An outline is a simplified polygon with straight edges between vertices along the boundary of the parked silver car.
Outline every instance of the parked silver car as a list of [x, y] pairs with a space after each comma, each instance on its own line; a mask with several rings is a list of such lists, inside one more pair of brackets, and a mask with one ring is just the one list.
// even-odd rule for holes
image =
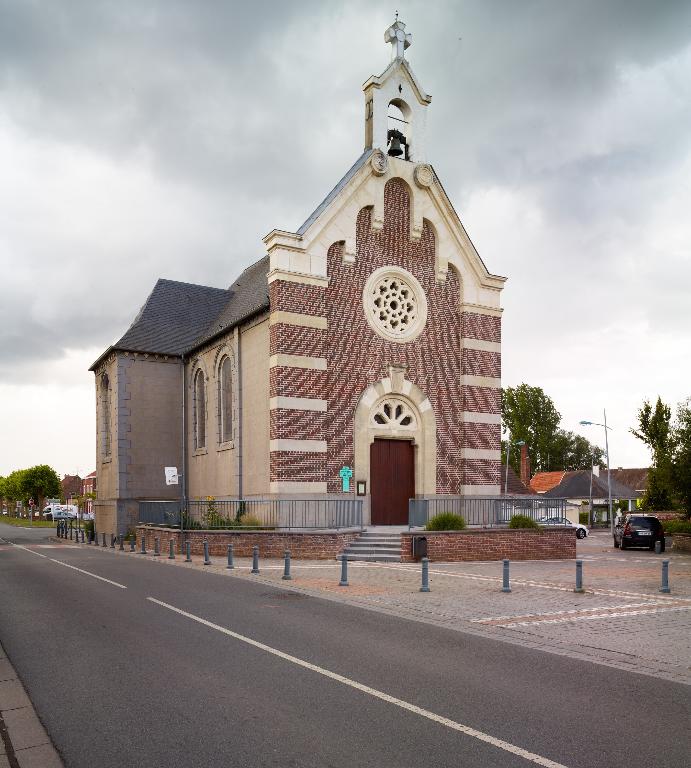
[[576, 533], [577, 538], [581, 539], [586, 537], [588, 534], [588, 530], [586, 526], [582, 524], [573, 522], [565, 517], [553, 516], [555, 517], [544, 517], [537, 520], [538, 525], [547, 525], [564, 526], [574, 528]]

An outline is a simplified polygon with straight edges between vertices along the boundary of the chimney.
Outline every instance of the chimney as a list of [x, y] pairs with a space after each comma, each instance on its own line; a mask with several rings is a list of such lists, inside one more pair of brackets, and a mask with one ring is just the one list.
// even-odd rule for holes
[[528, 446], [525, 444], [521, 446], [520, 469], [520, 477], [521, 481], [524, 485], [529, 486], [531, 481], [530, 462], [528, 451]]

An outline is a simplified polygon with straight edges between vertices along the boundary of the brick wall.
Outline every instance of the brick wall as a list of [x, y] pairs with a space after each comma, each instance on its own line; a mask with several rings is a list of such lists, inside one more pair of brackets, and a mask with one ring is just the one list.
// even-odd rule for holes
[[572, 529], [555, 528], [542, 531], [510, 529], [492, 530], [488, 529], [468, 530], [455, 532], [427, 532], [415, 534], [406, 531], [402, 535], [402, 562], [413, 562], [412, 551], [412, 538], [417, 535], [425, 535], [428, 543], [428, 556], [432, 562], [482, 561], [501, 560], [543, 560], [576, 558], [576, 537]]
[[[188, 531], [183, 536], [183, 541], [190, 540], [192, 556], [203, 556], [203, 542], [205, 538], [209, 543], [210, 555], [222, 557], [226, 556], [228, 544], [232, 544], [235, 557], [251, 557], [253, 547], [258, 545], [260, 558], [283, 558], [286, 549], [291, 552], [291, 557], [295, 559], [333, 559], [352, 541], [359, 535], [359, 531], [329, 533], [297, 532], [288, 533], [269, 531], [246, 532], [240, 531]], [[176, 557], [180, 557], [180, 531], [176, 529], [137, 526], [137, 551], [140, 547], [141, 537], [145, 537], [147, 551], [153, 551], [155, 538], [160, 538], [161, 556], [167, 556], [169, 551], [169, 542], [173, 539]]]

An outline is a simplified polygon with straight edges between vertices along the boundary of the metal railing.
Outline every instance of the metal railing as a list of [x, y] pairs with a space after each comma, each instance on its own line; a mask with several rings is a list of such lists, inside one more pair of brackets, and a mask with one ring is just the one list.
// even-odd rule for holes
[[181, 516], [182, 505], [180, 501], [143, 501], [139, 503], [139, 522], [144, 524], [181, 527], [185, 530], [240, 529], [266, 528], [279, 529], [335, 529], [363, 527], [363, 500], [358, 498], [338, 499], [274, 499], [190, 500], [187, 504], [187, 511]]
[[507, 525], [513, 515], [521, 514], [536, 520], [545, 517], [563, 517], [567, 499], [558, 498], [493, 496], [441, 496], [409, 500], [409, 528], [426, 526], [430, 519], [440, 513], [452, 513], [461, 515], [469, 526], [495, 527]]

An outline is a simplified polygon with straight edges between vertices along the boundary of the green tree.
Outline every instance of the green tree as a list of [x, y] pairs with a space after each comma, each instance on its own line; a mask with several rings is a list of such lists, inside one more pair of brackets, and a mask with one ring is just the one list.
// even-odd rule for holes
[[39, 507], [43, 507], [43, 502], [46, 497], [58, 497], [61, 492], [61, 486], [59, 478], [56, 472], [49, 465], [37, 465], [23, 471], [22, 486], [26, 499], [33, 498], [35, 502]]
[[672, 482], [673, 488], [687, 516], [691, 518], [691, 398], [678, 405], [672, 440], [673, 445], [672, 454]]
[[[541, 388], [522, 383], [518, 386], [502, 389], [502, 416], [505, 432], [509, 432], [512, 442], [523, 441], [529, 446], [531, 458], [531, 467], [534, 472], [546, 471], [549, 463], [550, 448], [553, 444], [555, 434], [561, 419], [553, 401]], [[518, 466], [520, 457], [516, 456], [511, 462], [515, 470]], [[510, 454], [518, 453], [512, 450]]]
[[672, 496], [673, 488], [672, 453], [672, 443], [671, 408], [662, 401], [659, 395], [654, 408], [649, 401], [645, 400], [637, 415], [638, 419], [639, 429], [630, 429], [631, 433], [647, 445], [651, 452], [652, 464], [648, 476], [648, 485], [643, 500], [643, 505], [645, 509], [663, 510], [672, 508], [673, 504]]
[[602, 465], [605, 461], [605, 454], [603, 449], [590, 443], [585, 437], [572, 432], [559, 429], [555, 434], [549, 456], [550, 460], [550, 470], [557, 469], [572, 471], [585, 469], [590, 470], [593, 465]]

